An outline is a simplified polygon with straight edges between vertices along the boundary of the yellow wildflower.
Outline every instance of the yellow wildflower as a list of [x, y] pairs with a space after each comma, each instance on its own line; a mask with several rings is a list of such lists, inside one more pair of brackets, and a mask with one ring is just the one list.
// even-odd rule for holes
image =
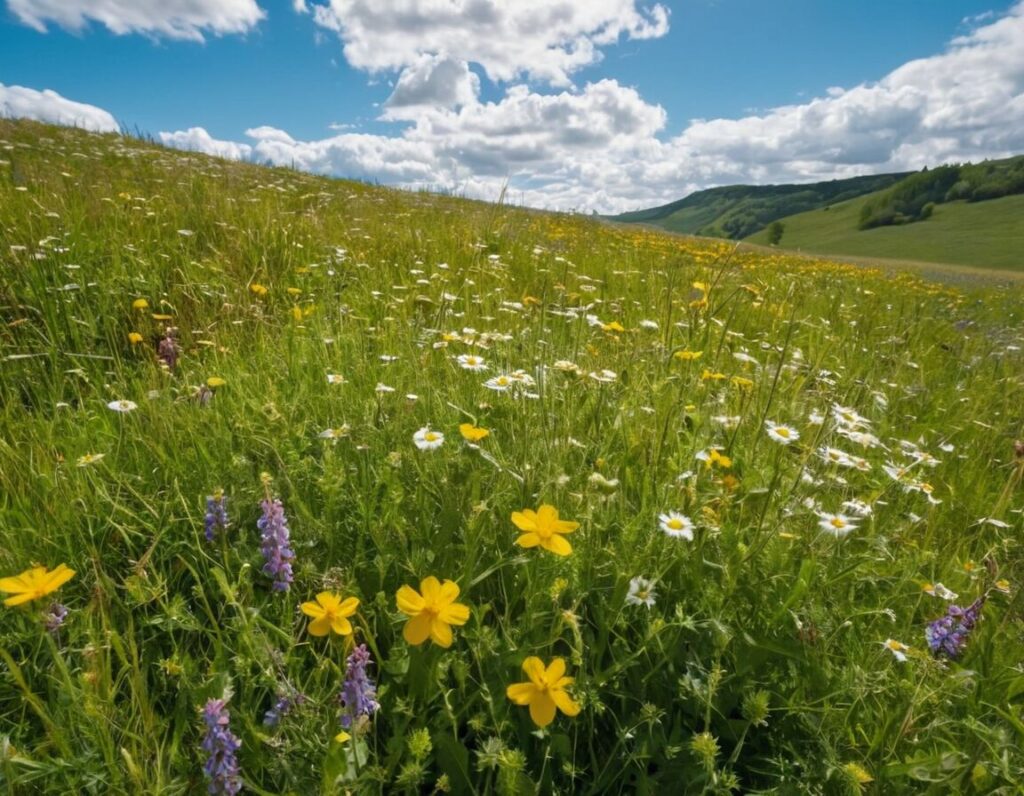
[[211, 389], [215, 389], [226, 385], [226, 380], [220, 377], [216, 376], [212, 376], [207, 379], [206, 383]]
[[575, 717], [580, 711], [580, 707], [564, 689], [574, 682], [574, 678], [564, 676], [566, 669], [564, 659], [555, 657], [547, 668], [539, 657], [530, 656], [523, 662], [522, 669], [530, 681], [509, 685], [506, 692], [509, 699], [519, 706], [529, 706], [530, 718], [540, 727], [544, 727], [552, 722], [556, 714], [556, 708], [568, 716]]
[[398, 610], [410, 617], [403, 630], [403, 636], [409, 644], [418, 645], [430, 638], [434, 643], [444, 648], [450, 647], [453, 640], [451, 625], [461, 626], [468, 621], [470, 614], [468, 606], [455, 602], [460, 592], [458, 585], [451, 580], [439, 581], [435, 576], [428, 576], [421, 581], [419, 592], [405, 584], [395, 593]]
[[617, 321], [613, 321], [606, 324], [602, 324], [603, 331], [616, 332], [624, 332], [625, 330], [623, 326]]
[[148, 309], [149, 305], [147, 299], [143, 298], [137, 298], [132, 304], [133, 309], [140, 310]]
[[725, 374], [718, 372], [713, 372], [706, 368], [705, 368], [702, 373], [701, 377], [702, 381], [712, 380], [719, 381], [723, 380], [727, 378]]
[[0, 579], [0, 592], [15, 595], [4, 600], [4, 605], [13, 607], [42, 597], [56, 590], [73, 577], [76, 573], [63, 564], [50, 571], [44, 565], [31, 568], [18, 575]]
[[488, 436], [490, 432], [488, 429], [477, 427], [469, 423], [464, 423], [459, 426], [460, 434], [468, 441], [472, 443], [478, 442]]
[[512, 513], [511, 520], [523, 533], [516, 539], [516, 544], [528, 549], [537, 546], [561, 556], [568, 556], [572, 551], [572, 547], [562, 535], [575, 531], [579, 526], [579, 522], [560, 520], [556, 507], [544, 504], [536, 511], [529, 509]]
[[131, 345], [135, 345], [142, 342], [144, 338], [140, 333], [132, 331], [128, 335], [128, 339]]
[[675, 352], [674, 357], [682, 361], [691, 361], [699, 359], [703, 355], [703, 351], [682, 350]]
[[306, 602], [300, 605], [302, 612], [313, 619], [308, 628], [311, 635], [318, 636], [328, 636], [332, 631], [340, 635], [349, 635], [354, 631], [348, 617], [354, 615], [360, 603], [359, 599], [352, 597], [343, 600], [339, 594], [324, 591], [316, 595], [316, 602]]
[[265, 296], [268, 292], [268, 288], [261, 284], [257, 283], [250, 284], [250, 291], [255, 295], [259, 297]]

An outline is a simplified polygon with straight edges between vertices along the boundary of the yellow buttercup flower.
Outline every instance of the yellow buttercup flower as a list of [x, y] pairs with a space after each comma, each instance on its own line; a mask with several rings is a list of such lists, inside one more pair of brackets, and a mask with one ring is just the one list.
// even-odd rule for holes
[[507, 686], [507, 697], [517, 705], [529, 707], [531, 719], [540, 727], [544, 727], [552, 722], [556, 714], [556, 708], [568, 716], [575, 717], [580, 711], [580, 707], [564, 689], [574, 682], [574, 678], [565, 676], [566, 666], [562, 658], [554, 658], [547, 668], [539, 657], [530, 656], [524, 661], [522, 667], [530, 681]]
[[260, 297], [265, 296], [268, 292], [268, 288], [261, 284], [257, 283], [250, 284], [250, 289], [253, 294]]
[[616, 332], [624, 332], [625, 330], [623, 326], [617, 321], [612, 321], [612, 322], [604, 324], [602, 326], [603, 331]]
[[464, 423], [459, 425], [459, 431], [463, 438], [472, 443], [479, 442], [490, 434], [489, 430], [475, 426], [469, 423]]
[[143, 338], [142, 334], [133, 331], [128, 334], [128, 339], [131, 345], [135, 345], [142, 342], [144, 338]]
[[562, 535], [575, 531], [579, 526], [578, 522], [559, 519], [559, 514], [555, 507], [545, 504], [536, 511], [529, 509], [512, 513], [511, 520], [523, 533], [516, 539], [516, 544], [526, 548], [538, 546], [558, 555], [565, 556], [572, 552], [572, 547]]
[[332, 631], [340, 635], [349, 635], [354, 631], [348, 617], [354, 615], [360, 603], [359, 599], [352, 597], [342, 600], [341, 595], [327, 591], [316, 594], [316, 602], [306, 602], [301, 605], [302, 612], [313, 619], [308, 628], [311, 635], [318, 636], [328, 636]]
[[207, 386], [211, 388], [211, 389], [215, 389], [226, 385], [226, 381], [224, 378], [216, 376], [212, 376], [207, 379]]
[[138, 298], [133, 301], [132, 307], [137, 310], [143, 310], [148, 308], [149, 306], [148, 300], [144, 298]]
[[409, 644], [418, 645], [430, 638], [434, 643], [444, 648], [450, 647], [453, 640], [451, 625], [460, 626], [468, 621], [470, 614], [468, 606], [455, 602], [460, 592], [458, 585], [451, 580], [439, 581], [435, 576], [428, 576], [421, 581], [419, 592], [405, 584], [395, 593], [398, 610], [410, 617], [403, 630], [403, 636]]
[[0, 579], [0, 592], [14, 594], [3, 602], [7, 606], [16, 606], [42, 597], [56, 590], [73, 577], [76, 573], [63, 564], [50, 571], [44, 566], [33, 567], [18, 575]]
[[699, 359], [703, 355], [703, 351], [681, 350], [675, 352], [674, 357], [682, 361], [691, 361]]

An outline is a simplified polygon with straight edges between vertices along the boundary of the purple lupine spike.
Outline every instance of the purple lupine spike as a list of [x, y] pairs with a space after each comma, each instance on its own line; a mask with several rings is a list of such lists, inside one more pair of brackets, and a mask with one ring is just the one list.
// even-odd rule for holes
[[294, 558], [294, 554], [289, 545], [290, 541], [288, 524], [281, 501], [267, 498], [260, 502], [264, 515], [258, 520], [257, 525], [261, 533], [261, 548], [265, 561], [263, 572], [274, 580], [272, 587], [275, 591], [287, 591], [293, 578], [291, 562]]
[[207, 497], [205, 521], [205, 534], [207, 541], [212, 542], [218, 533], [226, 530], [230, 523], [226, 508], [227, 499], [221, 490], [217, 490], [213, 495]]
[[366, 669], [373, 661], [365, 644], [359, 644], [348, 657], [345, 678], [339, 698], [342, 707], [341, 726], [348, 730], [357, 718], [371, 715], [378, 710], [379, 704], [376, 699], [376, 688]]
[[226, 794], [233, 796], [241, 790], [242, 785], [237, 757], [237, 752], [241, 745], [241, 740], [230, 731], [230, 716], [224, 699], [209, 699], [204, 707], [202, 717], [207, 730], [200, 748], [210, 755], [202, 767], [209, 780], [208, 793], [213, 795]]
[[272, 708], [267, 711], [264, 716], [263, 723], [265, 726], [273, 728], [278, 726], [282, 718], [288, 715], [294, 708], [302, 706], [306, 702], [308, 698], [304, 693], [294, 691], [288, 692], [280, 693]]
[[64, 622], [69, 612], [68, 608], [62, 604], [54, 602], [48, 609], [45, 615], [45, 627], [48, 633], [54, 634], [58, 633]]
[[949, 605], [946, 615], [938, 618], [929, 623], [925, 630], [926, 640], [933, 653], [938, 656], [945, 656], [953, 660], [959, 657], [966, 645], [969, 635], [979, 621], [985, 597], [981, 596], [965, 609], [953, 604]]

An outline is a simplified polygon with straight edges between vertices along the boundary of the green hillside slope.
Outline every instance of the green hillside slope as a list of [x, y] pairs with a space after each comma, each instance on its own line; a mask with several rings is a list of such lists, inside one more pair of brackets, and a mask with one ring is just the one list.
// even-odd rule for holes
[[749, 235], [780, 218], [882, 190], [902, 180], [908, 173], [894, 173], [807, 184], [768, 185], [758, 186], [744, 185], [724, 186], [697, 192], [677, 201], [663, 206], [621, 214], [611, 219], [618, 222], [651, 224], [673, 232], [739, 239]]
[[[973, 203], [958, 201], [936, 206], [930, 219], [916, 223], [858, 231], [857, 225], [862, 206], [877, 196], [868, 195], [823, 209], [806, 212], [780, 219], [785, 226], [780, 248], [826, 254], [894, 258], [1012, 270], [1024, 270], [1024, 194]], [[768, 230], [762, 230], [744, 239], [751, 243], [768, 244]]]

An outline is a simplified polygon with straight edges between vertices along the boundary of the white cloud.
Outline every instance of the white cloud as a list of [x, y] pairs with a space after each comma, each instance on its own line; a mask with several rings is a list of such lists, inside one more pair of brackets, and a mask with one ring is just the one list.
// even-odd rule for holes
[[7, 0], [8, 8], [22, 22], [44, 33], [49, 22], [69, 30], [80, 31], [91, 21], [100, 23], [116, 34], [141, 33], [175, 39], [204, 40], [204, 32], [217, 35], [246, 33], [266, 16], [255, 0]]
[[159, 138], [164, 145], [180, 149], [205, 153], [219, 157], [238, 160], [251, 158], [252, 149], [250, 145], [215, 139], [202, 127], [192, 127], [185, 131], [167, 132], [159, 132]]
[[661, 37], [668, 31], [668, 9], [658, 3], [645, 10], [637, 7], [637, 0], [587, 0], [583, 2], [540, 0], [329, 0], [312, 6], [315, 22], [337, 33], [343, 42], [345, 57], [352, 66], [373, 72], [400, 69], [418, 64], [423, 55], [448, 56], [456, 60], [480, 64], [492, 81], [511, 81], [523, 75], [558, 86], [570, 85], [569, 74], [601, 59], [600, 48], [614, 43], [621, 38], [642, 39]]
[[57, 124], [79, 127], [98, 132], [118, 132], [120, 128], [113, 116], [108, 112], [96, 106], [72, 101], [49, 89], [40, 91], [20, 86], [6, 86], [0, 82], [0, 117], [15, 118], [27, 118]]
[[441, 108], [455, 108], [476, 102], [480, 88], [479, 78], [470, 70], [467, 62], [445, 55], [423, 55], [413, 64], [403, 70], [392, 94], [386, 103], [384, 118], [393, 120], [415, 118], [424, 107]]

